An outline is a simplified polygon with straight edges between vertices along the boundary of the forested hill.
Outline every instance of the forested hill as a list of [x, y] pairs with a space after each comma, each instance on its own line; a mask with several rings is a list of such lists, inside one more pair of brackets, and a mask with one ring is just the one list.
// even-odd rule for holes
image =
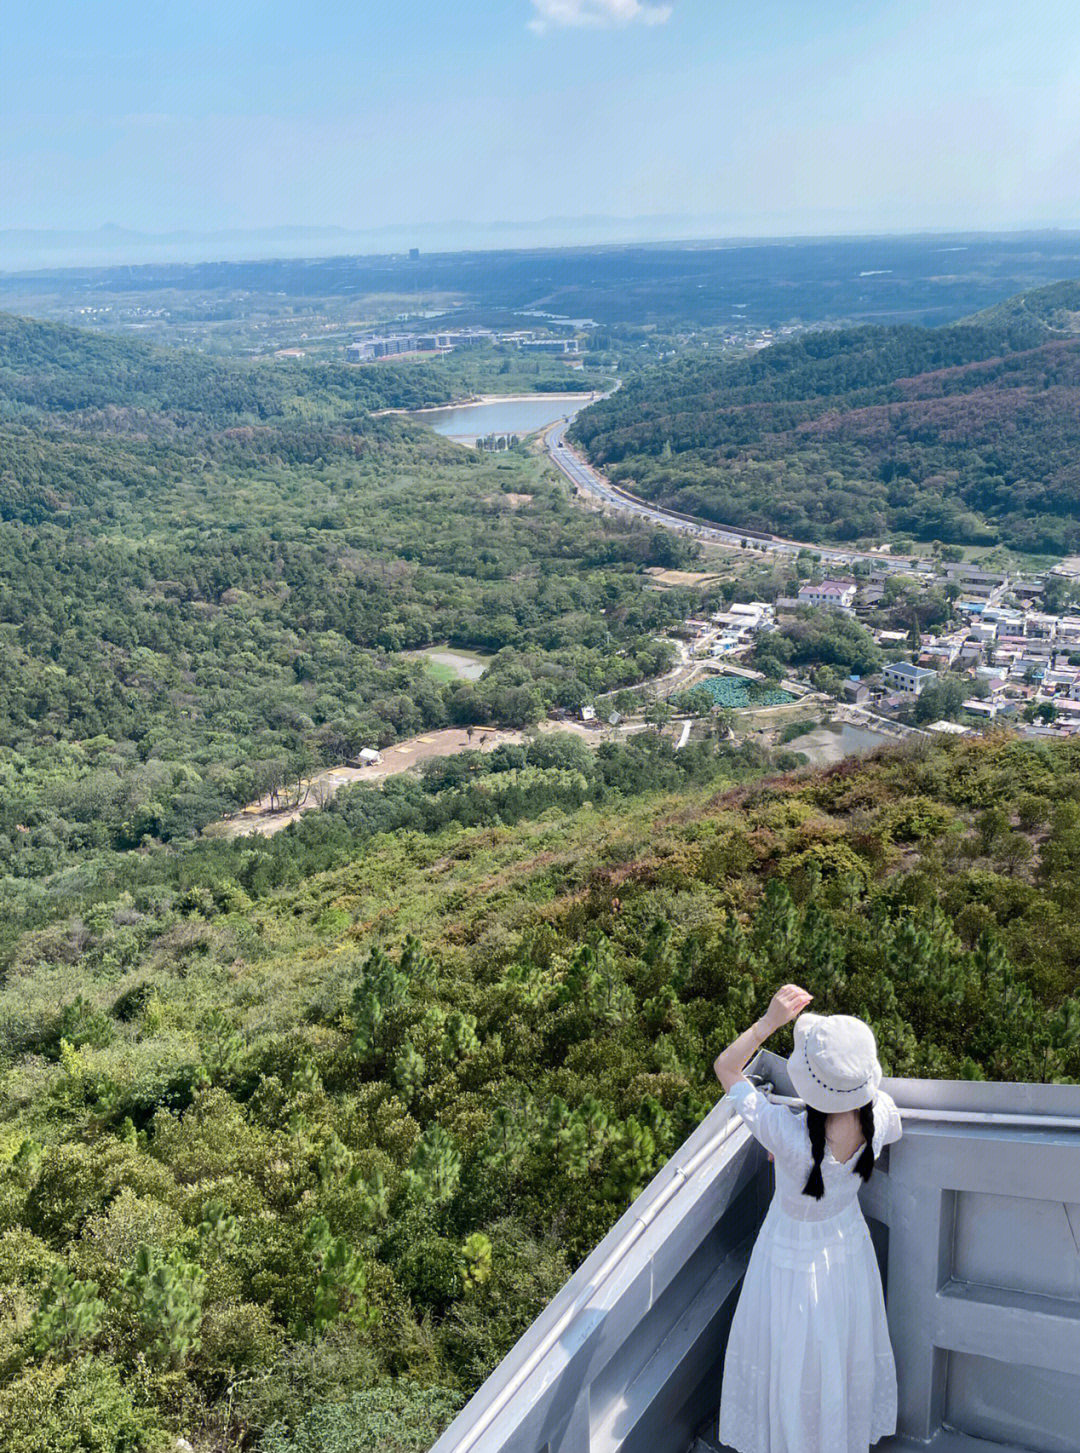
[[[186, 837], [264, 791], [267, 781], [432, 727], [495, 723], [514, 727], [663, 670], [669, 651], [657, 634], [687, 609], [678, 596], [642, 591], [643, 565], [679, 563], [681, 548], [667, 532], [604, 522], [574, 507], [552, 472], [520, 448], [496, 459], [459, 447], [400, 417], [372, 417], [370, 406], [407, 403], [429, 366], [370, 370], [224, 362], [10, 318], [0, 320], [0, 922], [47, 901], [52, 873], [97, 854]], [[413, 650], [447, 641], [494, 658], [481, 682], [438, 680]], [[436, 371], [423, 390], [443, 386]]]
[[1027, 294], [982, 316], [944, 328], [873, 327], [806, 334], [733, 362], [700, 356], [648, 371], [578, 417], [572, 434], [613, 479], [667, 506], [729, 524], [811, 540], [838, 541], [906, 534], [923, 541], [1002, 543], [1039, 552], [1080, 549], [1080, 337], [1076, 336], [1080, 283], [1067, 283]]
[[625, 748], [556, 738], [445, 763], [435, 777], [348, 792], [269, 842], [200, 842], [181, 854], [131, 855], [123, 882], [13, 945], [0, 993], [0, 1052], [5, 1066], [0, 1164], [0, 1446], [15, 1453], [164, 1453], [181, 1434], [201, 1453], [421, 1453], [719, 1095], [711, 1061], [789, 978], [807, 983], [818, 1009], [869, 1018], [888, 1074], [1035, 1080], [1080, 1078], [1079, 756], [1076, 744], [977, 739], [736, 786], [739, 752], [695, 743], [680, 753], [648, 733]]
[[142, 426], [165, 419], [174, 423], [197, 420], [202, 426], [284, 417], [322, 419], [386, 408], [412, 408], [448, 400], [447, 386], [427, 367], [360, 369], [342, 364], [313, 367], [212, 359], [196, 353], [165, 350], [135, 339], [117, 338], [0, 313], [0, 403], [8, 418], [22, 410], [69, 412], [102, 410], [139, 411]]

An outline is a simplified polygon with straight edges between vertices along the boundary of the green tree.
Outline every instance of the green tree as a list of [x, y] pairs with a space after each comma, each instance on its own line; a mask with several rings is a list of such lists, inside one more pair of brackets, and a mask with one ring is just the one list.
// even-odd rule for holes
[[75, 1349], [98, 1336], [104, 1320], [106, 1305], [98, 1294], [98, 1285], [93, 1281], [76, 1279], [69, 1267], [61, 1263], [55, 1266], [33, 1318], [31, 1333], [34, 1347], [41, 1352], [56, 1351], [68, 1355]]
[[441, 1205], [453, 1197], [460, 1180], [462, 1164], [460, 1154], [446, 1130], [436, 1123], [430, 1126], [418, 1143], [406, 1175], [414, 1189], [435, 1205]]
[[333, 1236], [325, 1217], [317, 1217], [309, 1224], [306, 1234], [306, 1242], [313, 1259], [317, 1274], [309, 1332], [312, 1337], [320, 1335], [332, 1324], [342, 1318], [362, 1327], [372, 1327], [378, 1319], [377, 1311], [371, 1307], [366, 1297], [367, 1273], [360, 1255], [348, 1246], [344, 1238]]
[[164, 1254], [159, 1247], [143, 1245], [137, 1253], [134, 1265], [122, 1280], [147, 1338], [147, 1350], [171, 1369], [180, 1367], [201, 1344], [199, 1333], [206, 1282], [205, 1274], [200, 1267], [186, 1260], [178, 1248]]

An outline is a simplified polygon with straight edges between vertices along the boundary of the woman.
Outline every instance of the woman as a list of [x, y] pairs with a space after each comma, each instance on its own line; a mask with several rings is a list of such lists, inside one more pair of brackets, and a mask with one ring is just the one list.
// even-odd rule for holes
[[[866, 1453], [871, 1444], [896, 1430], [896, 1376], [877, 1261], [856, 1196], [882, 1147], [898, 1139], [902, 1130], [894, 1102], [879, 1088], [881, 1073], [872, 1030], [858, 1018], [802, 1014], [812, 995], [789, 984], [776, 993], [765, 1015], [735, 1040], [715, 1061], [715, 1071], [747, 1127], [770, 1153], [775, 1165], [776, 1189], [749, 1262], [728, 1340], [721, 1393], [719, 1439], [738, 1453]], [[790, 1078], [807, 1109], [799, 1113], [772, 1103], [743, 1076], [744, 1067], [767, 1037], [795, 1018], [794, 1050], [789, 1063]]]

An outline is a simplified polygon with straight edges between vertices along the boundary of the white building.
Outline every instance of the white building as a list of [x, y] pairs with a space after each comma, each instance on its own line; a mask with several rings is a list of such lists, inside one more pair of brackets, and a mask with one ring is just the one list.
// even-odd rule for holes
[[883, 682], [887, 690], [919, 696], [925, 688], [937, 680], [937, 673], [932, 670], [913, 665], [907, 662], [897, 662], [885, 666], [882, 671]]
[[852, 609], [858, 588], [853, 582], [825, 580], [818, 584], [806, 584], [799, 588], [798, 599], [801, 604], [844, 610]]
[[758, 601], [743, 603], [732, 603], [728, 612], [733, 621], [744, 623], [748, 629], [756, 631], [771, 626], [775, 620], [775, 611], [770, 603]]

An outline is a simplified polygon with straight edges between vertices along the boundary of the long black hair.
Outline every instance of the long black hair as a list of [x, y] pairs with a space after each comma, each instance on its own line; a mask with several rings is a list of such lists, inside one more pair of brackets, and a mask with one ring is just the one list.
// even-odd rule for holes
[[[824, 1196], [824, 1185], [821, 1167], [826, 1145], [827, 1114], [808, 1105], [806, 1112], [808, 1130], [813, 1158], [813, 1164], [802, 1193], [819, 1199]], [[865, 1143], [854, 1168], [864, 1181], [869, 1181], [874, 1165], [874, 1154], [872, 1146], [874, 1131], [873, 1105], [869, 1103], [859, 1108], [859, 1120]]]

